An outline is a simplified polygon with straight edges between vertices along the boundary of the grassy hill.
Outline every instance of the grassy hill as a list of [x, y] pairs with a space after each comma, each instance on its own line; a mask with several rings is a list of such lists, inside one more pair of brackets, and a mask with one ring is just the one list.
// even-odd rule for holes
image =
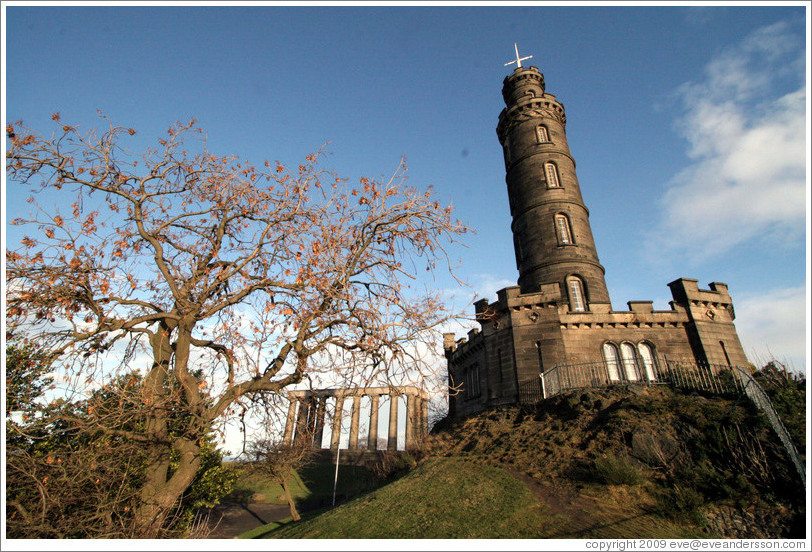
[[570, 538], [803, 537], [805, 494], [775, 435], [760, 415], [747, 402], [695, 394], [681, 394], [664, 387], [635, 387], [573, 392], [530, 407], [513, 407], [485, 412], [464, 420], [439, 424], [423, 450], [413, 453], [418, 466], [394, 481], [330, 510], [311, 512], [299, 523], [272, 524], [244, 536], [266, 538]]

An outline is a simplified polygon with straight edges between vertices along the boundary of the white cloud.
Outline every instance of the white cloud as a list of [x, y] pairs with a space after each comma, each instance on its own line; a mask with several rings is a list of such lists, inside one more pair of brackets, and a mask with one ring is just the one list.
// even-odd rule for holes
[[759, 365], [773, 359], [788, 363], [791, 368], [804, 372], [808, 364], [806, 338], [809, 331], [806, 312], [807, 304], [806, 291], [803, 286], [795, 287], [775, 289], [765, 293], [737, 298], [735, 303], [736, 313], [736, 325], [740, 339], [747, 355], [754, 364]]
[[803, 51], [795, 46], [797, 39], [783, 23], [758, 30], [734, 47], [720, 54], [706, 66], [703, 81], [686, 83], [676, 91], [684, 112], [676, 125], [689, 143], [688, 156], [692, 162], [672, 179], [662, 200], [664, 212], [663, 221], [650, 246], [698, 256], [710, 256], [724, 252], [741, 243], [755, 238], [781, 235], [784, 243], [792, 243], [803, 236], [805, 211], [806, 161], [806, 90], [803, 86], [781, 96], [772, 91], [773, 81], [788, 76], [803, 76]]

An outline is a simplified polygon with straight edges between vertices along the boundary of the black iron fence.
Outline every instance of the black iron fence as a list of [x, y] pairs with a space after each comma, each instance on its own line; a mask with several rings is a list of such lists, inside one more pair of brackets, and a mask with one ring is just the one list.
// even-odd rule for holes
[[545, 398], [542, 391], [542, 378], [530, 380], [519, 385], [519, 402], [525, 404], [533, 404]]
[[[540, 374], [541, 394], [544, 399], [571, 389], [592, 388], [631, 383], [653, 385], [667, 384], [682, 389], [698, 390], [721, 394], [731, 394], [738, 395], [744, 392], [744, 387], [734, 368], [724, 365], [670, 360], [666, 358], [660, 358], [642, 366], [636, 363], [611, 363], [603, 361], [587, 363], [557, 365]], [[533, 396], [528, 393], [527, 398], [532, 400]], [[520, 392], [520, 399], [524, 398]]]

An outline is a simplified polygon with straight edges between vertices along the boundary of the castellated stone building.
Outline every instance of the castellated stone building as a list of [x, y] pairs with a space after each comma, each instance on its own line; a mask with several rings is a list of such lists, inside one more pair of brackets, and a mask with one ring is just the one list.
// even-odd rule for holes
[[518, 67], [504, 80], [502, 92], [506, 107], [498, 117], [497, 136], [503, 148], [519, 285], [498, 290], [496, 303], [483, 299], [474, 304], [480, 328], [469, 331], [467, 338], [457, 339], [453, 333], [444, 335], [444, 347], [448, 364], [449, 384], [458, 391], [449, 399], [449, 416], [463, 416], [494, 406], [519, 402], [521, 387], [540, 380], [540, 374], [558, 366], [593, 363], [601, 366], [608, 383], [656, 381], [658, 368], [673, 359], [718, 366], [745, 366], [748, 362], [734, 327], [734, 309], [726, 284], [715, 282], [700, 290], [695, 279], [681, 278], [669, 283], [673, 298], [667, 311], [653, 311], [652, 301], [628, 301], [628, 311], [613, 310], [589, 222], [589, 213], [582, 196], [566, 135], [564, 106], [545, 90], [544, 77], [536, 67], [522, 67], [519, 60]]

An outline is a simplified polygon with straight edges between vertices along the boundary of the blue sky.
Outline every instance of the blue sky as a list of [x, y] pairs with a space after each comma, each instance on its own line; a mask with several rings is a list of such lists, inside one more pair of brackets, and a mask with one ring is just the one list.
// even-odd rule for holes
[[[501, 87], [515, 43], [545, 75], [547, 87], [567, 108], [567, 134], [615, 310], [625, 310], [627, 300], [654, 300], [656, 309], [668, 309], [668, 282], [680, 277], [728, 283], [734, 300], [740, 337], [752, 360], [775, 356], [805, 370], [808, 328], [806, 256], [809, 194], [808, 8], [799, 2], [793, 6], [734, 7], [502, 6], [381, 6], [105, 7], [5, 5], [5, 122], [19, 120], [42, 132], [51, 128], [50, 114], [59, 110], [62, 120], [88, 127], [98, 125], [97, 108], [118, 124], [135, 127], [144, 148], [174, 121], [196, 117], [209, 136], [209, 149], [218, 154], [235, 154], [259, 164], [267, 158], [294, 165], [324, 144], [330, 153], [323, 165], [349, 178], [390, 174], [405, 154], [413, 186], [432, 186], [477, 233], [453, 253], [471, 289], [454, 289], [450, 278], [428, 283], [451, 291], [461, 306], [475, 294], [493, 299], [496, 289], [516, 283], [516, 274], [501, 150], [494, 131], [502, 104]], [[20, 192], [7, 188], [7, 211], [22, 209]], [[16, 235], [6, 227], [10, 245]]]

